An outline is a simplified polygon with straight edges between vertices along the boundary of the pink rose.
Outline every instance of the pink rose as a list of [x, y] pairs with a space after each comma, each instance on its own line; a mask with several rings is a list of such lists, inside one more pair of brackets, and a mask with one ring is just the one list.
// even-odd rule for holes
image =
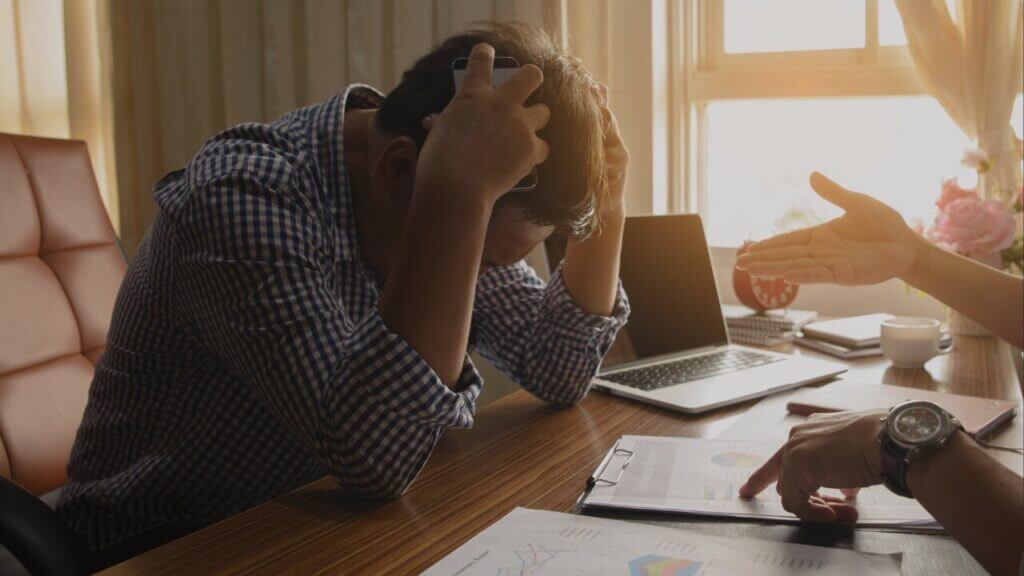
[[940, 198], [934, 203], [940, 210], [944, 210], [950, 203], [963, 198], [978, 198], [976, 191], [972, 189], [964, 189], [959, 186], [957, 179], [953, 178], [943, 182], [941, 194]]
[[1014, 222], [1012, 216], [1003, 203], [993, 199], [979, 200], [975, 194], [951, 201], [936, 218], [934, 226], [929, 230], [928, 237], [933, 241], [947, 246], [959, 253], [967, 255], [984, 255], [999, 252], [1011, 245], [1014, 238]]

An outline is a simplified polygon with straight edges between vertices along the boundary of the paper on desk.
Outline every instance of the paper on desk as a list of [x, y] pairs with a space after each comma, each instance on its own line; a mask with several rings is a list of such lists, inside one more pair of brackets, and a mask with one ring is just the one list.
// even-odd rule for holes
[[744, 440], [755, 440], [772, 443], [781, 446], [788, 439], [791, 428], [807, 420], [806, 416], [791, 414], [787, 411], [786, 405], [800, 390], [791, 390], [768, 396], [750, 408], [736, 419], [733, 423], [718, 434], [717, 438], [721, 439]]
[[839, 575], [899, 575], [902, 556], [870, 554], [833, 548], [705, 535], [697, 532], [552, 512], [517, 508], [440, 561], [423, 574], [430, 576], [518, 575], [549, 576], [601, 574], [697, 576], [750, 575], [767, 576], [800, 573]]
[[[773, 484], [755, 499], [740, 499], [737, 492], [752, 472], [769, 458], [778, 447], [777, 443], [754, 442], [733, 440], [638, 436], [623, 436], [617, 445], [617, 451], [600, 476], [604, 480], [593, 487], [582, 503], [584, 509], [604, 508], [655, 511], [797, 522], [797, 518], [784, 509]], [[940, 528], [933, 518], [917, 501], [897, 496], [881, 485], [863, 489], [853, 502], [859, 513], [858, 526], [911, 528], [919, 530], [936, 530]], [[842, 498], [839, 492], [825, 489], [822, 493]], [[634, 453], [631, 457], [626, 456], [625, 450]], [[629, 457], [628, 467], [623, 467]]]

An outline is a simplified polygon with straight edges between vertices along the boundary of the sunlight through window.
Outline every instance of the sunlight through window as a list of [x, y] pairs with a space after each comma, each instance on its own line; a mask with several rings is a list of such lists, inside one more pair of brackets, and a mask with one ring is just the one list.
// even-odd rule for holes
[[863, 47], [865, 43], [865, 12], [863, 0], [832, 0], [825, 2], [818, 0], [724, 0], [724, 30], [725, 52], [730, 53], [748, 53], [851, 48]]
[[713, 245], [736, 245], [767, 227], [783, 229], [833, 217], [840, 212], [816, 197], [806, 181], [811, 171], [818, 170], [853, 189], [868, 192], [893, 206], [911, 221], [928, 217], [944, 179], [959, 176], [971, 185], [971, 174], [959, 164], [964, 149], [972, 145], [932, 97], [901, 97], [722, 101], [708, 105], [707, 203], [705, 212]]

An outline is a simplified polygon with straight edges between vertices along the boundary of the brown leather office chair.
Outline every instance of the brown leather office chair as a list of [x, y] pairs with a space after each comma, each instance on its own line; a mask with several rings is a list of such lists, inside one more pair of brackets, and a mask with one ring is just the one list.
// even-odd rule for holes
[[0, 134], [0, 473], [38, 496], [65, 483], [67, 459], [83, 411], [96, 362], [102, 353], [117, 291], [125, 272], [125, 262], [99, 194], [84, 142], [57, 140]]
[[81, 420], [95, 366], [103, 350], [117, 292], [127, 267], [100, 197], [84, 142], [0, 134], [0, 473], [36, 496], [59, 489], [66, 481], [66, 467], [74, 437]]

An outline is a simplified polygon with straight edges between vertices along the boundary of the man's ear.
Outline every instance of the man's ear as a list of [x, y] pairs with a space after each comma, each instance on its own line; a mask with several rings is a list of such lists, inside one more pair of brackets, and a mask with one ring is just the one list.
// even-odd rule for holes
[[382, 200], [407, 202], [412, 193], [418, 157], [418, 148], [414, 140], [407, 136], [401, 136], [390, 141], [378, 156], [371, 175], [371, 180], [375, 194]]

